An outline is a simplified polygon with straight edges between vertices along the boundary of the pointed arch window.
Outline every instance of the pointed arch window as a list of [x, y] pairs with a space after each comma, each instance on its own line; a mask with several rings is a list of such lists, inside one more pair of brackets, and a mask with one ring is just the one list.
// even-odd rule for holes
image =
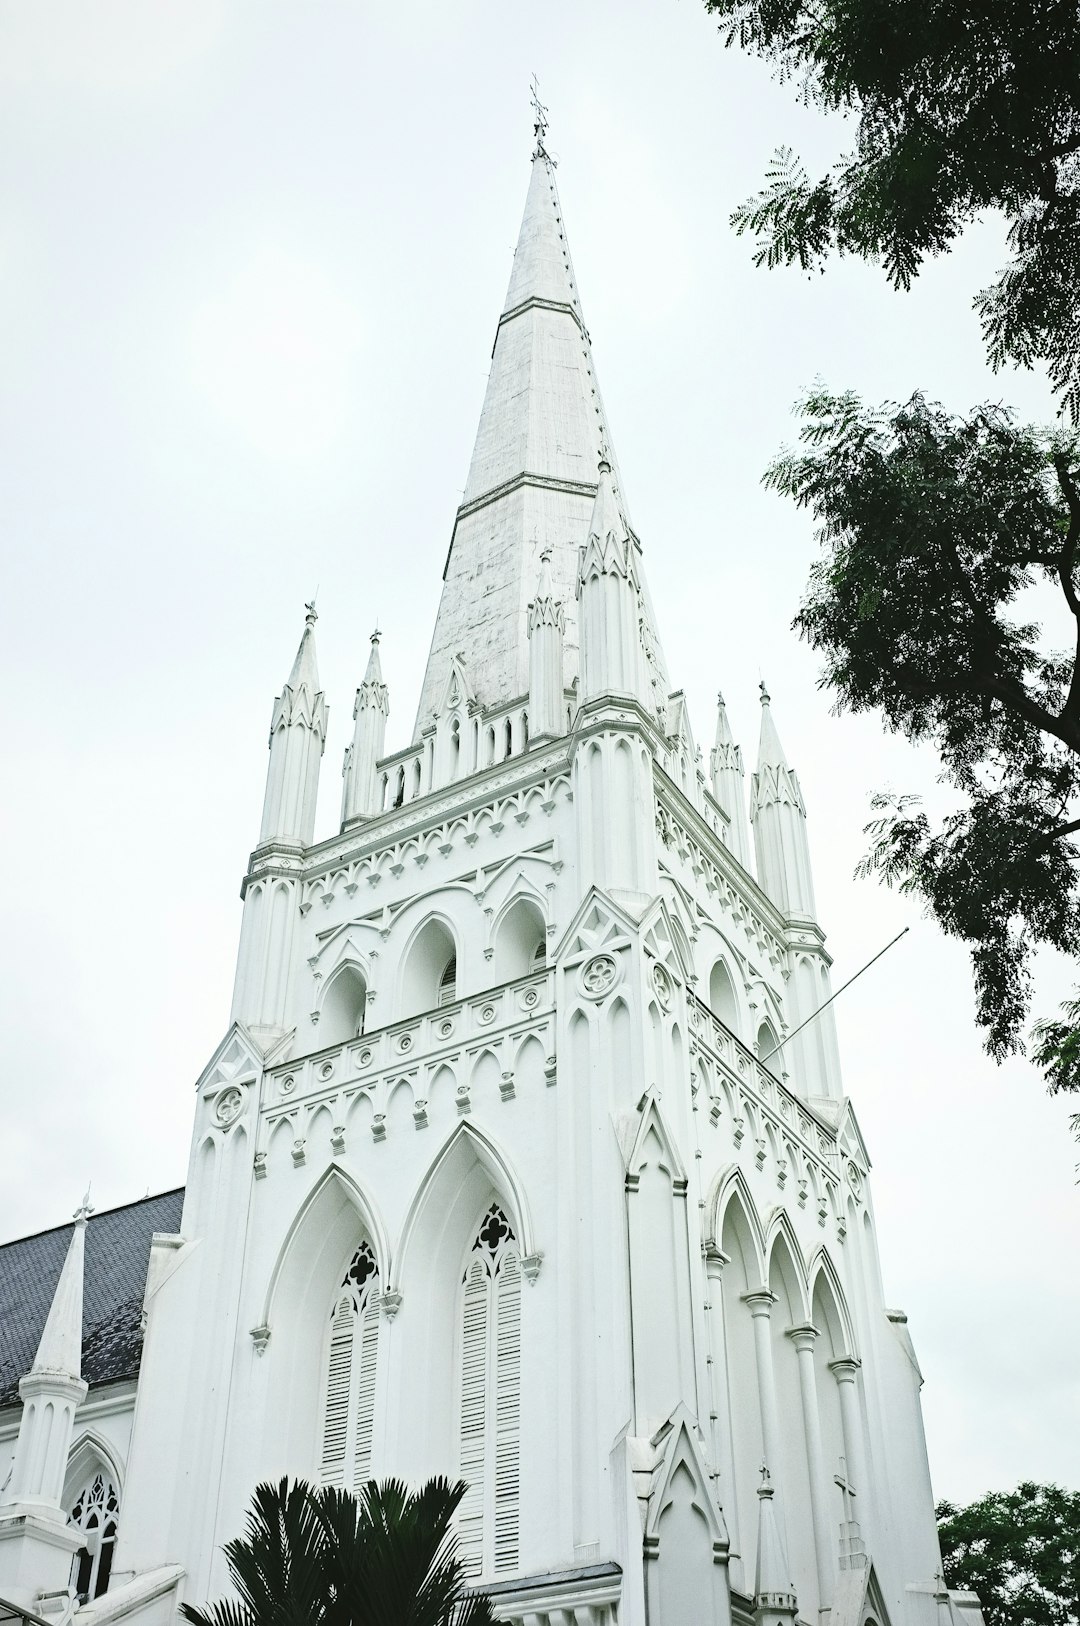
[[378, 1264], [370, 1244], [364, 1240], [355, 1252], [336, 1294], [330, 1317], [323, 1395], [320, 1474], [324, 1483], [358, 1489], [370, 1478], [380, 1304]]
[[454, 1003], [457, 997], [457, 970], [456, 955], [452, 955], [446, 964], [441, 975], [438, 987], [437, 1004], [440, 1007]]
[[117, 1491], [110, 1475], [103, 1469], [94, 1472], [78, 1493], [69, 1515], [71, 1524], [83, 1534], [83, 1545], [73, 1558], [71, 1584], [83, 1604], [102, 1595], [108, 1589], [120, 1507]]
[[470, 1577], [511, 1572], [518, 1566], [519, 1518], [521, 1312], [521, 1269], [516, 1237], [504, 1211], [494, 1202], [483, 1217], [468, 1254], [463, 1278], [460, 1314], [459, 1432], [459, 1471], [468, 1488], [460, 1507], [459, 1526], [462, 1555]]

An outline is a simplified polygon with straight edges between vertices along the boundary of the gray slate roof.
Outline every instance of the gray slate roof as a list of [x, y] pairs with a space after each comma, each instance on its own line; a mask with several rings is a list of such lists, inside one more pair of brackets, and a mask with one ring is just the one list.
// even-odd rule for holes
[[[179, 1188], [92, 1216], [87, 1227], [85, 1253], [82, 1376], [93, 1387], [136, 1376], [142, 1352], [141, 1313], [152, 1233], [179, 1231], [184, 1189]], [[0, 1246], [0, 1407], [18, 1403], [18, 1379], [30, 1370], [74, 1228], [72, 1223]]]

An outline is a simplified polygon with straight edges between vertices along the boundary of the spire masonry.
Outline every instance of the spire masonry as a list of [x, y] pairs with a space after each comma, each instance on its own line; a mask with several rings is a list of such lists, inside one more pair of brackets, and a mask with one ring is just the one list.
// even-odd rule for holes
[[[570, 687], [579, 670], [579, 630], [575, 595], [579, 558], [597, 491], [597, 463], [603, 452], [609, 465], [611, 484], [629, 528], [626, 504], [583, 315], [552, 164], [542, 138], [547, 125], [538, 115], [537, 146], [507, 294], [497, 327], [486, 393], [463, 498], [456, 517], [414, 733], [416, 743], [439, 707], [454, 655], [464, 656], [478, 703], [485, 707], [529, 693], [528, 607], [537, 581], [541, 548], [549, 548], [553, 594], [565, 608], [565, 684]], [[645, 581], [640, 582], [645, 645], [656, 676], [647, 687], [664, 696], [670, 690]], [[634, 555], [641, 552], [630, 529]]]

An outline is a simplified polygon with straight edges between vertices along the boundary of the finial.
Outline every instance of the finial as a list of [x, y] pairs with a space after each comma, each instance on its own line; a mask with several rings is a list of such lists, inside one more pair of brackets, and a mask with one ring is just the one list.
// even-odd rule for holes
[[534, 133], [536, 140], [536, 146], [534, 157], [544, 156], [548, 157], [545, 146], [545, 139], [548, 128], [548, 109], [539, 99], [537, 76], [533, 73], [530, 83], [531, 93], [530, 101], [534, 112]]
[[307, 627], [313, 627], [318, 618], [315, 606], [315, 597], [312, 600], [305, 603], [305, 623]]
[[90, 1202], [90, 1186], [88, 1185], [82, 1201], [73, 1216], [77, 1224], [85, 1225], [89, 1217], [94, 1211], [93, 1207]]
[[381, 631], [377, 626], [370, 636], [370, 641], [372, 645], [378, 645], [381, 638]]
[[725, 705], [724, 697], [721, 691], [717, 690], [717, 703], [718, 707], [723, 708]]
[[553, 552], [551, 544], [546, 544], [540, 554], [540, 559], [541, 563], [550, 563], [551, 561]]
[[598, 467], [600, 473], [611, 473], [611, 467], [606, 446], [602, 446], [600, 452]]
[[763, 1459], [760, 1469], [760, 1474], [762, 1482], [756, 1491], [759, 1497], [763, 1497], [771, 1498], [775, 1492], [771, 1482], [771, 1476], [764, 1460]]
[[770, 704], [770, 695], [766, 687], [764, 680], [759, 681], [760, 699], [760, 703], [764, 706]]

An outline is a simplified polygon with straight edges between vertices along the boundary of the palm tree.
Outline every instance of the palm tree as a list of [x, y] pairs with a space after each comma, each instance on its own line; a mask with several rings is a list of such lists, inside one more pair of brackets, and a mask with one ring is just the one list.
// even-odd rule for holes
[[401, 1480], [369, 1481], [357, 1495], [332, 1487], [315, 1488], [302, 1481], [258, 1485], [247, 1515], [245, 1535], [226, 1544], [224, 1551], [239, 1600], [221, 1600], [203, 1610], [184, 1603], [180, 1611], [191, 1626], [494, 1626], [489, 1597], [468, 1587], [451, 1519], [467, 1487], [434, 1477], [413, 1494]]

